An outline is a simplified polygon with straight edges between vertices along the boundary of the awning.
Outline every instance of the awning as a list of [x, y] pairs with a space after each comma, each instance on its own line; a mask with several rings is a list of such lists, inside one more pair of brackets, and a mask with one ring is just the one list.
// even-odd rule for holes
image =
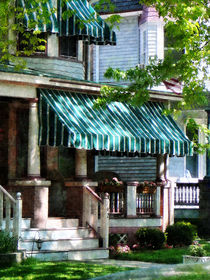
[[83, 148], [88, 150], [93, 149], [100, 151], [139, 153], [152, 154], [165, 154], [181, 156], [192, 154], [192, 144], [170, 116], [166, 116], [162, 114], [164, 108], [161, 103], [153, 102], [149, 102], [140, 107], [133, 107], [127, 104], [116, 102], [110, 104], [104, 109], [94, 110], [93, 107], [96, 96], [84, 94], [45, 89], [39, 89], [40, 95], [39, 111], [40, 117], [40, 145], [45, 145], [56, 146], [63, 145], [67, 147]]
[[[116, 36], [114, 32], [110, 30], [109, 26], [105, 22], [96, 12], [87, 0], [67, 0], [64, 6], [60, 5], [59, 21], [60, 25], [60, 36], [77, 36], [84, 40], [85, 38], [89, 43], [102, 44], [116, 44]], [[73, 11], [73, 15], [65, 20], [61, 17], [62, 13], [71, 14]]]
[[[109, 26], [105, 22], [95, 11], [92, 7], [87, 0], [66, 0], [65, 3], [60, 0], [58, 0], [58, 6], [57, 11], [54, 11], [53, 8], [52, 0], [42, 1], [42, 4], [35, 2], [37, 1], [21, 0], [17, 0], [17, 5], [24, 9], [24, 17], [23, 22], [25, 26], [28, 30], [39, 30], [42, 32], [46, 32], [57, 33], [61, 36], [75, 36], [82, 40], [86, 40], [90, 44], [116, 44], [116, 36], [114, 32], [110, 30]], [[45, 13], [46, 15], [47, 21], [39, 20], [39, 13]], [[38, 24], [34, 28], [28, 25], [30, 21], [37, 21], [38, 19]]]
[[[23, 8], [24, 10], [24, 18], [19, 18], [19, 20], [23, 20], [23, 23], [27, 30], [38, 30], [42, 32], [46, 32], [57, 33], [59, 32], [58, 26], [59, 27], [57, 19], [55, 12], [53, 12], [53, 8], [52, 1], [50, 0], [44, 1], [43, 0], [41, 4], [36, 2], [37, 1], [21, 0], [17, 0], [17, 6]], [[39, 14], [43, 12], [46, 16], [46, 22], [40, 19], [39, 21]], [[38, 25], [34, 26], [36, 27], [31, 27], [30, 25], [33, 21], [36, 22], [38, 21]]]

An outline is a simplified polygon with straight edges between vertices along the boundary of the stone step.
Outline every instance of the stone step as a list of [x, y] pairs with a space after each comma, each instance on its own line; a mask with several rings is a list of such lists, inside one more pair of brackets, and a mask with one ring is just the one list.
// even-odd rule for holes
[[102, 248], [97, 248], [95, 249], [80, 249], [64, 251], [55, 251], [51, 250], [41, 251], [26, 251], [26, 257], [33, 257], [40, 260], [45, 261], [58, 261], [77, 260], [84, 260], [101, 259], [105, 259], [109, 258], [109, 250]]
[[[99, 242], [97, 238], [75, 238], [71, 239], [67, 239], [49, 240], [42, 241], [41, 246], [41, 250], [39, 251], [54, 250], [54, 251], [71, 250], [97, 248], [99, 247]], [[37, 250], [37, 244], [36, 240], [32, 239], [28, 240], [24, 240], [19, 242], [19, 249], [22, 250], [30, 251]]]
[[[79, 221], [78, 219], [74, 219], [58, 218], [48, 218], [46, 225], [46, 228], [63, 228], [78, 227], [79, 223]], [[22, 220], [22, 224], [21, 228], [24, 229], [30, 229], [31, 225], [31, 218], [23, 218]], [[2, 224], [2, 228], [5, 229], [5, 219], [4, 219]], [[11, 226], [13, 222], [13, 219], [11, 219]]]
[[21, 237], [23, 240], [27, 239], [31, 239], [35, 240], [40, 239], [48, 240], [62, 239], [77, 238], [81, 238], [94, 237], [94, 235], [92, 231], [87, 228], [83, 227], [73, 227], [69, 228], [65, 228], [45, 229], [39, 229], [35, 228], [27, 229], [21, 231]]

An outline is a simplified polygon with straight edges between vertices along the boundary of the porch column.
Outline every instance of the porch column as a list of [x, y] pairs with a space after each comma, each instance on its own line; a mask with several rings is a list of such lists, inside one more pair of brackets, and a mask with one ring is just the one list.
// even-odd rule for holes
[[83, 149], [76, 149], [75, 156], [75, 176], [78, 178], [87, 178], [87, 151]]
[[16, 140], [17, 134], [17, 129], [16, 125], [17, 121], [17, 115], [16, 113], [17, 103], [10, 103], [9, 106], [9, 115], [8, 134], [8, 179], [12, 179], [16, 178], [16, 171], [17, 165], [16, 167], [17, 151], [17, 144], [16, 146], [17, 138]]
[[160, 154], [157, 155], [156, 171], [156, 177], [158, 181], [162, 181], [165, 180], [165, 159], [164, 155]]
[[37, 98], [29, 101], [29, 121], [28, 142], [28, 177], [30, 177], [35, 178], [40, 177], [40, 152], [38, 144], [39, 127], [38, 114], [38, 100]]
[[158, 186], [156, 190], [155, 197], [155, 207], [154, 211], [155, 209], [155, 214], [156, 216], [160, 216], [160, 208], [161, 194], [161, 188]]
[[128, 182], [127, 185], [127, 217], [132, 217], [136, 216], [136, 191], [138, 183], [139, 182]]

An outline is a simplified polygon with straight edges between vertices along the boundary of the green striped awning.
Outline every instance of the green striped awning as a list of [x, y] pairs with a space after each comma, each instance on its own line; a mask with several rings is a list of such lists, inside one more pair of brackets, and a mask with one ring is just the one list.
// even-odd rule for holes
[[[58, 6], [56, 11], [54, 8], [51, 0], [40, 0], [41, 2], [25, 0], [17, 0], [17, 4], [20, 8], [24, 9], [24, 19], [19, 18], [19, 20], [23, 20], [23, 23], [27, 30], [39, 30], [42, 32], [46, 32], [57, 33], [61, 36], [75, 36], [82, 40], [86, 40], [90, 44], [109, 44], [116, 45], [116, 36], [114, 32], [110, 30], [109, 26], [105, 22], [96, 12], [87, 0], [66, 0], [64, 1], [58, 0]], [[34, 21], [39, 23], [33, 26]], [[19, 16], [22, 14], [19, 10]], [[43, 14], [45, 15], [43, 20]]]
[[40, 119], [40, 145], [45, 145], [56, 146], [63, 145], [67, 147], [71, 147], [88, 149], [94, 149], [100, 151], [139, 153], [160, 154], [166, 154], [181, 156], [192, 154], [192, 144], [180, 129], [171, 117], [163, 115], [163, 104], [155, 102], [149, 102], [140, 107], [133, 107], [127, 104], [116, 102], [110, 104], [104, 109], [94, 110], [93, 107], [96, 97], [92, 95], [45, 89], [39, 89], [40, 97], [39, 109]]
[[[89, 43], [102, 44], [116, 44], [116, 36], [114, 32], [110, 30], [109, 26], [105, 22], [96, 12], [92, 6], [91, 6], [87, 0], [67, 0], [65, 5], [60, 5], [59, 15], [60, 31], [60, 36], [77, 36], [84, 40], [85, 38]], [[65, 21], [65, 15], [71, 15]], [[62, 19], [62, 14], [64, 16]]]
[[[38, 30], [42, 32], [46, 32], [57, 33], [59, 32], [58, 26], [59, 27], [56, 15], [53, 9], [53, 5], [51, 0], [43, 1], [39, 2], [26, 0], [17, 0], [17, 6], [22, 8], [24, 13], [24, 18], [19, 18], [19, 20], [23, 20], [23, 23], [27, 30]], [[34, 22], [39, 23], [34, 26], [33, 25]], [[21, 13], [19, 10], [19, 17]], [[45, 18], [43, 16], [39, 16], [44, 14]]]

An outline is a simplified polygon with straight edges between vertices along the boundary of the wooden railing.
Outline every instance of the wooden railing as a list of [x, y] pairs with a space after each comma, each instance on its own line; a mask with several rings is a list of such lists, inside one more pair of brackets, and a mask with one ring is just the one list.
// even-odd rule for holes
[[109, 244], [109, 217], [108, 213], [109, 209], [109, 199], [108, 194], [105, 194], [102, 198], [97, 195], [88, 185], [84, 185], [83, 200], [83, 216], [82, 220], [83, 222], [83, 226], [89, 225], [91, 229], [93, 229], [96, 234], [98, 233], [98, 209], [100, 209], [100, 237], [102, 238], [103, 242], [103, 246], [104, 248], [108, 248]]
[[[17, 192], [16, 199], [12, 196], [0, 185], [0, 230], [4, 229], [9, 232], [14, 233], [12, 234], [18, 238], [19, 238], [21, 233], [22, 213], [22, 205], [21, 194]], [[5, 227], [3, 227], [3, 221], [5, 217]]]
[[154, 204], [155, 198], [155, 194], [151, 193], [137, 193], [136, 202], [137, 210], [137, 214], [151, 214], [155, 213]]
[[198, 183], [177, 183], [176, 185], [174, 196], [174, 205], [186, 206], [199, 206], [199, 196], [200, 192], [199, 185]]

